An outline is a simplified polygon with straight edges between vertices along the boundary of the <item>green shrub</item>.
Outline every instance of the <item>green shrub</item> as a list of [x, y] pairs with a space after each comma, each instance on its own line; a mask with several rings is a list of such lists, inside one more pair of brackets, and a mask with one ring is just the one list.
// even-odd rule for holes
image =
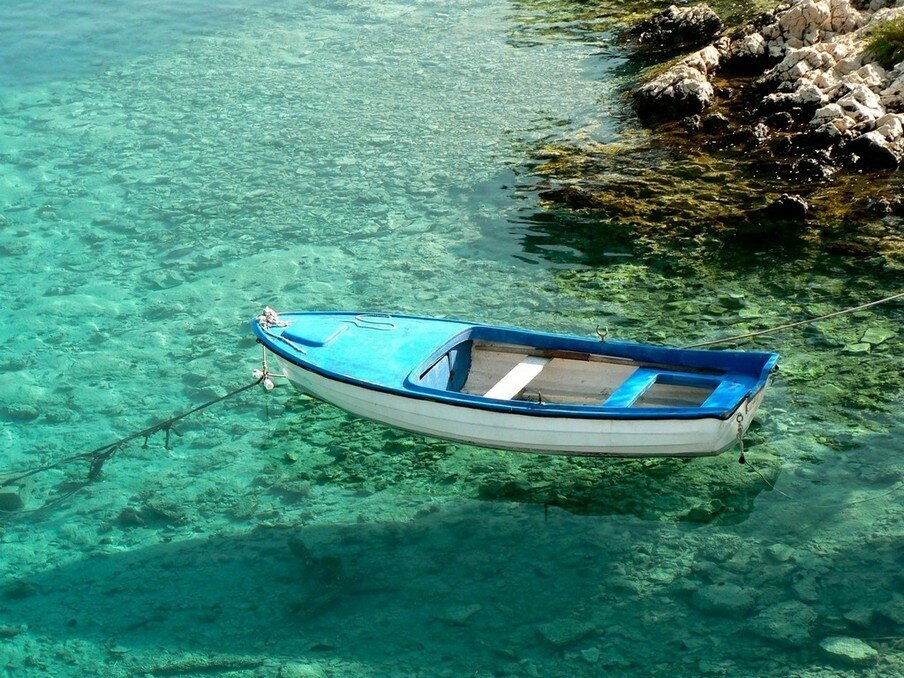
[[869, 49], [877, 58], [879, 62], [884, 68], [889, 69], [893, 67], [904, 59], [904, 14], [900, 14], [893, 19], [883, 22], [872, 31], [872, 36], [869, 43]]

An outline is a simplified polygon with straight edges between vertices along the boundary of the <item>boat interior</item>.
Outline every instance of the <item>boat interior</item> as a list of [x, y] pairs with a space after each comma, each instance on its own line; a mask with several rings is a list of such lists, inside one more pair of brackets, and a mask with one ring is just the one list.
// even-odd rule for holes
[[688, 368], [643, 362], [627, 358], [576, 351], [539, 348], [516, 344], [475, 339], [461, 342], [445, 353], [421, 373], [416, 383], [422, 387], [463, 393], [492, 399], [594, 406], [645, 408], [687, 408], [702, 407], [722, 383], [723, 371]]

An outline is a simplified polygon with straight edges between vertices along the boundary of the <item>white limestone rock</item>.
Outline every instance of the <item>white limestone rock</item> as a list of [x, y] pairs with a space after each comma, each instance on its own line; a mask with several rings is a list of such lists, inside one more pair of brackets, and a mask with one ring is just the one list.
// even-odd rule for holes
[[831, 94], [835, 92], [842, 82], [839, 76], [833, 71], [829, 71], [816, 74], [812, 81], [813, 85], [817, 87], [828, 94]]
[[753, 33], [731, 41], [725, 55], [728, 59], [745, 59], [752, 60], [757, 59], [765, 55], [767, 50], [767, 44], [765, 38], [759, 33]]
[[903, 73], [890, 83], [890, 85], [880, 92], [880, 99], [883, 105], [888, 109], [904, 109], [904, 73]]
[[806, 106], [815, 105], [820, 106], [828, 101], [826, 95], [817, 87], [810, 83], [806, 83], [799, 86], [794, 93], [794, 99], [802, 105]]
[[864, 23], [864, 19], [858, 10], [851, 6], [849, 0], [830, 0], [829, 5], [829, 17], [823, 28], [834, 33], [849, 33], [861, 27]]
[[818, 109], [811, 120], [810, 125], [814, 127], [819, 127], [828, 122], [832, 122], [837, 119], [845, 117], [844, 110], [836, 103], [830, 103]]
[[813, 70], [828, 71], [836, 66], [838, 62], [847, 56], [848, 50], [845, 45], [838, 43], [821, 43], [812, 46], [796, 49], [789, 49], [782, 60], [767, 73], [766, 77], [780, 81], [795, 81], [805, 74]]
[[691, 55], [645, 85], [636, 93], [639, 112], [655, 117], [678, 117], [698, 113], [710, 105], [714, 96], [711, 77], [721, 64], [749, 66], [770, 58], [777, 62], [762, 75], [761, 84], [772, 87], [772, 92], [764, 97], [764, 110], [815, 110], [809, 126], [814, 130], [830, 125], [844, 134], [838, 138], [853, 142], [866, 125], [872, 135], [851, 145], [888, 166], [893, 156], [900, 159], [904, 146], [904, 62], [889, 71], [880, 66], [867, 48], [873, 24], [904, 14], [904, 0], [873, 0], [867, 4], [861, 0], [788, 0], [773, 11], [774, 21], [751, 24]]
[[766, 35], [770, 54], [777, 57], [790, 48], [795, 49], [814, 44], [820, 40], [822, 27], [831, 17], [831, 10], [827, 2], [817, 2], [813, 0], [804, 0], [795, 4], [779, 15], [777, 23], [770, 26], [770, 31]]
[[857, 54], [838, 62], [835, 67], [835, 72], [839, 74], [842, 78], [848, 75], [862, 67], [862, 54]]
[[700, 112], [710, 105], [715, 94], [710, 81], [711, 74], [717, 69], [720, 62], [720, 54], [717, 47], [711, 45], [690, 55], [677, 64], [644, 85], [635, 92], [635, 101], [638, 112], [642, 117], [676, 118]]
[[886, 113], [885, 109], [879, 96], [868, 87], [861, 84], [851, 86], [845, 85], [848, 89], [848, 93], [840, 98], [836, 102], [846, 114], [859, 122], [872, 122]]
[[839, 132], [844, 133], [850, 130], [858, 124], [852, 117], [845, 115], [843, 117], [833, 120], [832, 123], [836, 128]]
[[874, 131], [877, 134], [883, 136], [888, 142], [896, 142], [904, 137], [904, 113], [889, 113], [879, 118], [875, 121], [876, 127]]

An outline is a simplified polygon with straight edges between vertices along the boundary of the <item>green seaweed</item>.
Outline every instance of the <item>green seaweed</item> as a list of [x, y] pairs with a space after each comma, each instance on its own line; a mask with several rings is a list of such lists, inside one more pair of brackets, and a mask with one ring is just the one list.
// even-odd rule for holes
[[890, 70], [904, 59], [904, 15], [899, 15], [884, 21], [871, 30], [868, 48], [883, 67]]

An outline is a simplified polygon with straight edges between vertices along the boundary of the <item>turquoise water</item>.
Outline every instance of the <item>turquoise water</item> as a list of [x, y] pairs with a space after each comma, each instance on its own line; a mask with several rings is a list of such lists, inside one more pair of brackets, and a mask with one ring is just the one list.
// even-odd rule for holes
[[[610, 142], [641, 134], [623, 98], [635, 72], [604, 27], [567, 22], [568, 3], [335, 1], [13, 2], [0, 9], [0, 286], [5, 314], [0, 333], [0, 433], [3, 468], [24, 468], [92, 448], [247, 382], [260, 359], [246, 323], [261, 307], [374, 309], [434, 314], [589, 334], [599, 323], [623, 338], [680, 344], [834, 310], [894, 292], [902, 279], [900, 264], [879, 257], [853, 260], [786, 243], [724, 242], [720, 249], [688, 240], [652, 250], [615, 225], [543, 210], [531, 170], [535, 148], [576, 139]], [[903, 376], [900, 311], [888, 306], [758, 343], [784, 355], [783, 370], [748, 438], [749, 460], [780, 492], [730, 454], [709, 460], [622, 461], [556, 459], [482, 450], [387, 430], [281, 388], [269, 395], [254, 390], [181, 424], [170, 451], [158, 440], [129, 446], [105, 464], [103, 479], [45, 510], [0, 517], [0, 671], [15, 675], [135, 674], [342, 675], [777, 674], [842, 672], [847, 666], [819, 647], [827, 636], [862, 638], [880, 655], [865, 671], [885, 675], [902, 671], [901, 494], [887, 493], [901, 477]], [[85, 470], [72, 467], [35, 478], [24, 494], [28, 510], [68, 493]]]

